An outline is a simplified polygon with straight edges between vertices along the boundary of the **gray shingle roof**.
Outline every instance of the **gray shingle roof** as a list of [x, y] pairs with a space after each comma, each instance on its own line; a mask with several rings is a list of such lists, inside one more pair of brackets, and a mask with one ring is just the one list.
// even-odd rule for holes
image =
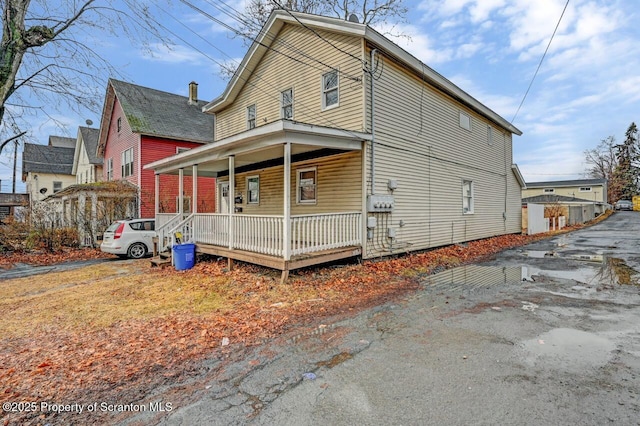
[[76, 139], [74, 138], [65, 137], [59, 136], [49, 136], [49, 143], [48, 141], [49, 146], [69, 148], [75, 148], [76, 143]]
[[80, 126], [79, 129], [91, 164], [103, 164], [103, 159], [97, 156], [97, 149], [99, 134], [99, 129], [93, 128], [84, 127]]
[[72, 148], [25, 143], [22, 160], [22, 172], [24, 177], [28, 172], [39, 173], [62, 174], [71, 175], [74, 157], [75, 146]]
[[206, 143], [213, 142], [213, 116], [202, 112], [202, 108], [207, 102], [199, 101], [192, 105], [188, 104], [188, 97], [173, 94], [124, 82], [110, 78], [109, 83], [113, 88], [122, 107], [129, 125], [134, 133], [163, 137], [172, 139]]
[[546, 194], [544, 195], [539, 195], [530, 197], [522, 198], [522, 203], [543, 203], [545, 204], [569, 202], [580, 203], [586, 203], [591, 204], [595, 202], [593, 200], [589, 200], [578, 198], [566, 196], [558, 195]]
[[526, 184], [527, 188], [542, 187], [550, 187], [573, 186], [577, 186], [598, 185], [607, 183], [607, 179], [581, 179], [577, 180], [566, 180], [556, 181], [534, 182], [527, 182]]

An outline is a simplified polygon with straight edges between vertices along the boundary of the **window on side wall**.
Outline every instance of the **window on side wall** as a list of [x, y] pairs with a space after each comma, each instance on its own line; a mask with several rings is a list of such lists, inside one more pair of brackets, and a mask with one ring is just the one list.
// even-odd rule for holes
[[460, 127], [465, 129], [471, 131], [471, 117], [467, 113], [460, 111], [459, 114], [459, 123]]
[[60, 191], [61, 189], [62, 191], [62, 182], [60, 181], [54, 181], [53, 184], [53, 192], [55, 193]]
[[302, 204], [315, 204], [317, 200], [317, 196], [316, 192], [317, 186], [317, 170], [316, 167], [297, 170], [297, 180], [296, 185], [297, 199], [297, 203]]
[[259, 176], [251, 176], [247, 178], [247, 204], [259, 204]]
[[117, 131], [120, 132], [122, 128], [122, 119], [120, 116], [117, 120]]
[[473, 181], [467, 180], [463, 180], [462, 187], [462, 191], [463, 195], [462, 199], [463, 205], [463, 214], [472, 214], [474, 211], [474, 206]]
[[555, 193], [555, 189], [553, 188], [544, 188], [543, 191], [545, 193]]
[[490, 124], [487, 127], [487, 141], [488, 145], [492, 145], [493, 143], [493, 129]]
[[323, 89], [322, 98], [322, 108], [325, 109], [339, 105], [339, 88], [338, 71], [334, 70], [327, 73], [322, 76], [322, 91]]
[[121, 168], [122, 178], [127, 177], [133, 175], [133, 148], [130, 148], [122, 153], [122, 164]]
[[112, 181], [113, 179], [113, 160], [112, 158], [108, 158], [107, 161], [106, 170], [107, 168], [106, 177], [107, 181]]
[[592, 191], [592, 187], [580, 187], [579, 191], [582, 192], [590, 192]]
[[176, 154], [179, 154], [183, 152], [189, 151], [192, 148], [184, 147], [176, 147]]
[[293, 89], [288, 89], [281, 92], [281, 115], [283, 119], [293, 119]]
[[256, 127], [256, 105], [254, 104], [247, 107], [247, 129], [252, 129]]

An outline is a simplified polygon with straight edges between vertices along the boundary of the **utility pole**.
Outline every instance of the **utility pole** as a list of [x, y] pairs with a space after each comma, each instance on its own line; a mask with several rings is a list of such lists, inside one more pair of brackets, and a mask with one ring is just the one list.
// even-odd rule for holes
[[18, 145], [18, 141], [16, 138], [14, 141], [15, 150], [14, 151], [13, 176], [12, 193], [15, 194], [16, 192], [16, 177], [17, 161]]

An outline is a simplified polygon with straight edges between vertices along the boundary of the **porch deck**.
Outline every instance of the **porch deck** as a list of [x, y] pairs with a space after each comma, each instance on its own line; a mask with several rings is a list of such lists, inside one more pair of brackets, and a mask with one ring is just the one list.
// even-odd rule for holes
[[363, 249], [359, 246], [351, 246], [325, 250], [312, 252], [293, 256], [290, 260], [286, 260], [282, 257], [264, 254], [245, 250], [231, 249], [225, 247], [208, 244], [196, 243], [196, 251], [198, 252], [227, 258], [229, 261], [229, 268], [232, 268], [234, 260], [251, 263], [275, 269], [282, 271], [282, 281], [287, 279], [289, 271], [297, 269], [361, 255]]

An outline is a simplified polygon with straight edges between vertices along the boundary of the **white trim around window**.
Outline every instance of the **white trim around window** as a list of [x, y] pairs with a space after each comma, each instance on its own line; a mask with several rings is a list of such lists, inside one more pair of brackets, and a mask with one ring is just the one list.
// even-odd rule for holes
[[259, 204], [259, 200], [260, 180], [259, 176], [248, 176], [246, 181], [247, 195], [247, 204]]
[[339, 75], [338, 70], [335, 69], [322, 75], [322, 81], [321, 79], [322, 89], [322, 110], [333, 108], [339, 106]]
[[113, 174], [113, 158], [109, 158], [107, 159], [106, 170], [106, 180], [108, 181], [112, 181], [114, 177]]
[[470, 115], [460, 110], [459, 115], [459, 125], [460, 127], [470, 131], [472, 130], [471, 117]]
[[293, 108], [293, 89], [289, 88], [281, 92], [281, 119], [292, 120], [293, 118], [294, 111]]
[[299, 204], [317, 204], [317, 167], [308, 167], [310, 168], [296, 169], [296, 202]]
[[473, 181], [469, 180], [462, 180], [462, 198], [463, 214], [474, 214], [474, 188]]
[[121, 171], [121, 177], [124, 178], [133, 175], [133, 167], [134, 161], [133, 148], [130, 148], [122, 152]]
[[256, 104], [252, 104], [252, 105], [247, 106], [246, 121], [247, 119], [247, 129], [249, 130], [255, 128], [257, 123], [256, 119], [257, 115], [257, 109]]

